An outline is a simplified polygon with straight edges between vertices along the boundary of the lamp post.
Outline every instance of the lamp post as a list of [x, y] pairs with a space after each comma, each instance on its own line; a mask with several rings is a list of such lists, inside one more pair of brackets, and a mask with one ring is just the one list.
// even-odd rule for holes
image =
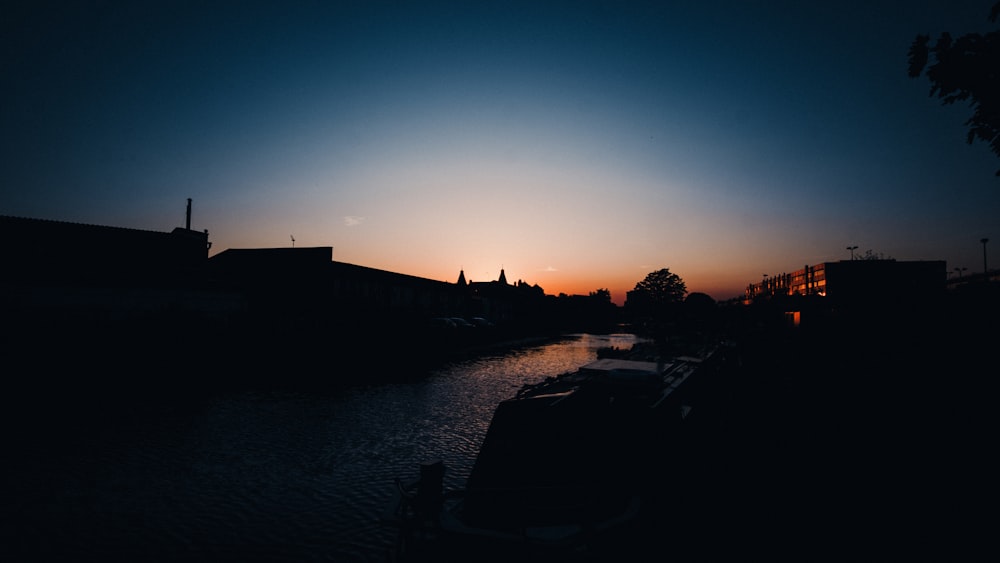
[[964, 267], [956, 267], [953, 269], [957, 272], [956, 278], [956, 282], [961, 279], [963, 270], [964, 271], [968, 269]]
[[989, 282], [989, 276], [987, 266], [987, 259], [986, 244], [989, 239], [987, 238], [983, 238], [979, 241], [983, 244], [983, 261], [984, 277], [985, 281]]
[[851, 259], [853, 262], [854, 258], [854, 250], [858, 248], [858, 246], [856, 245], [852, 245], [845, 248], [850, 251], [851, 255]]

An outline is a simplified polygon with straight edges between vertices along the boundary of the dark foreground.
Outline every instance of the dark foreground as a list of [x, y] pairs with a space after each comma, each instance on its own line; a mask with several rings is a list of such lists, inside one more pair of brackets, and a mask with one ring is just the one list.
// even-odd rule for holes
[[712, 407], [719, 411], [689, 439], [685, 478], [662, 488], [665, 495], [675, 487], [681, 493], [674, 503], [665, 497], [661, 512], [650, 517], [647, 537], [681, 559], [883, 560], [925, 558], [966, 559], [981, 554], [991, 533], [981, 513], [996, 500], [996, 463], [990, 451], [997, 419], [993, 398], [997, 387], [997, 319], [994, 307], [941, 311], [929, 317], [901, 311], [896, 318], [849, 319], [801, 329], [747, 331], [739, 344], [741, 368]]
[[985, 516], [997, 500], [993, 451], [998, 411], [992, 403], [998, 384], [996, 299], [972, 307], [898, 312], [889, 317], [840, 317], [794, 328], [757, 322], [744, 326], [732, 348], [733, 369], [713, 376], [683, 433], [646, 446], [659, 453], [651, 467], [635, 468], [635, 475], [650, 474], [638, 518], [586, 546], [569, 550], [541, 551], [521, 545], [439, 543], [410, 555], [409, 560], [466, 560], [473, 552], [477, 559], [538, 561], [753, 560], [848, 560], [977, 559], [993, 551], [991, 519]]
[[[647, 499], [637, 520], [584, 551], [537, 554], [488, 548], [474, 551], [476, 560], [528, 560], [641, 561], [653, 559], [694, 560], [794, 560], [977, 559], [993, 551], [991, 521], [987, 515], [997, 499], [993, 454], [997, 416], [993, 400], [997, 386], [997, 299], [972, 300], [963, 306], [828, 319], [821, 323], [790, 328], [761, 316], [741, 319], [725, 336], [733, 346], [735, 368], [713, 382], [683, 436], [648, 446], [661, 457], [646, 489]], [[6, 339], [5, 444], [15, 453], [49, 435], [70, 432], [86, 418], [122, 418], [110, 408], [146, 409], [150, 403], [184, 397], [186, 401], [232, 387], [362, 383], [364, 377], [404, 379], [417, 371], [406, 360], [427, 351], [424, 342], [372, 331], [356, 341], [339, 334], [309, 337], [239, 330], [241, 336], [178, 325], [106, 332], [33, 325]], [[375, 373], [354, 370], [358, 358], [379, 359]], [[57, 419], [38, 414], [59, 412]]]

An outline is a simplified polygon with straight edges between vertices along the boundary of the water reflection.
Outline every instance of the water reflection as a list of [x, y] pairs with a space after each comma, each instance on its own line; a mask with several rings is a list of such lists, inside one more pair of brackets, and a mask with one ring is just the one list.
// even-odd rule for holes
[[19, 525], [15, 547], [28, 559], [160, 560], [315, 560], [362, 561], [381, 560], [392, 533], [378, 522], [394, 477], [413, 475], [419, 462], [440, 457], [447, 464], [446, 487], [462, 487], [498, 403], [514, 394], [521, 386], [570, 371], [594, 359], [599, 347], [631, 347], [635, 336], [625, 335], [575, 335], [561, 341], [458, 362], [439, 368], [417, 382], [358, 387], [327, 396], [292, 393], [243, 393], [221, 396], [199, 408], [159, 411], [133, 425], [90, 432], [51, 456], [24, 476], [21, 493], [14, 499]]

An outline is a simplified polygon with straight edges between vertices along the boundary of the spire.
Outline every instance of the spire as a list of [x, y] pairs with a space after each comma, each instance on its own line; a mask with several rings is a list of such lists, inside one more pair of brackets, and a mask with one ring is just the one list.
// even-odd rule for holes
[[508, 283], [505, 276], [504, 270], [502, 267], [501, 270], [500, 275], [498, 281], [499, 282], [505, 285]]
[[465, 286], [467, 285], [466, 279], [464, 275], [464, 269], [460, 270], [460, 274], [458, 279], [457, 282], [458, 285]]

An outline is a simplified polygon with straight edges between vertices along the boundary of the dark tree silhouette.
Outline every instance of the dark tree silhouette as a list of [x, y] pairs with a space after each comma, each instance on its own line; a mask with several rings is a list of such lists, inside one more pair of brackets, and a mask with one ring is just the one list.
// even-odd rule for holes
[[[625, 308], [626, 317], [643, 333], [652, 336], [660, 347], [664, 347], [671, 340], [670, 335], [677, 331], [687, 289], [685, 283], [678, 275], [671, 272], [666, 267], [647, 275], [645, 279], [636, 284], [635, 288], [627, 293]], [[665, 348], [660, 353], [667, 353]]]
[[[930, 95], [939, 97], [944, 105], [960, 102], [968, 103], [974, 114], [964, 123], [969, 127], [967, 143], [972, 144], [975, 139], [987, 142], [993, 153], [1000, 157], [1000, 31], [993, 31], [985, 34], [970, 33], [955, 39], [947, 32], [942, 32], [933, 46], [930, 46], [930, 36], [921, 34], [916, 36], [909, 49], [909, 76], [915, 78], [925, 74], [931, 83]], [[989, 20], [995, 23], [1000, 13], [1000, 2], [996, 2], [990, 11]], [[1000, 176], [1000, 169], [995, 175]]]
[[606, 288], [601, 288], [589, 293], [591, 294], [588, 295], [592, 298], [602, 302], [611, 302], [611, 297], [610, 290]]
[[715, 300], [705, 293], [697, 292], [688, 294], [684, 301], [686, 306], [690, 308], [694, 308], [702, 310], [711, 309], [716, 306]]
[[699, 292], [694, 292], [687, 295], [683, 302], [682, 315], [684, 321], [689, 329], [701, 331], [712, 328], [717, 320], [718, 314], [718, 309], [716, 301], [707, 294]]
[[670, 272], [666, 267], [647, 275], [645, 279], [636, 284], [633, 295], [640, 296], [644, 302], [654, 306], [669, 305], [682, 302], [687, 291], [684, 281], [676, 274]]

